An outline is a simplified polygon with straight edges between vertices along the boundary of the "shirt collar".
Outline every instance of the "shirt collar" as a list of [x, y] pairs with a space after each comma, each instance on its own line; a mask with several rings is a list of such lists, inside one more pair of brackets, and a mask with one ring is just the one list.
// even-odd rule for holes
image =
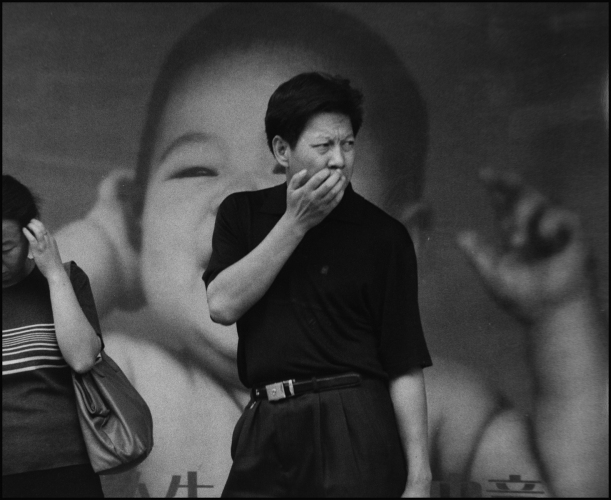
[[[333, 209], [327, 218], [349, 222], [358, 224], [362, 224], [363, 198], [354, 191], [351, 183], [349, 183], [345, 190], [344, 195], [338, 206]], [[260, 207], [259, 211], [265, 213], [282, 216], [286, 210], [287, 182], [270, 189], [267, 196]]]

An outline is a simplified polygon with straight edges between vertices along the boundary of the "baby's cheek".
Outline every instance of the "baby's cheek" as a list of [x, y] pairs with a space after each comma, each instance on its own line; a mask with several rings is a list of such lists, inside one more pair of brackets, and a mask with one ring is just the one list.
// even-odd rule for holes
[[[143, 224], [143, 260], [147, 260], [144, 270], [150, 273], [189, 275], [201, 275], [208, 263], [212, 252], [212, 239], [218, 206], [225, 196], [223, 186], [219, 183], [213, 186], [216, 189], [205, 189], [207, 186], [194, 186], [189, 190], [180, 190], [175, 186], [170, 186], [166, 189], [151, 189], [148, 197]], [[165, 270], [157, 269], [164, 266]]]
[[212, 215], [206, 217], [202, 224], [201, 224], [196, 243], [197, 247], [196, 249], [197, 255], [201, 257], [201, 264], [204, 268], [207, 267], [209, 261], [212, 253], [212, 243], [215, 221], [215, 217]]
[[178, 261], [178, 255], [181, 251], [181, 247], [184, 247], [184, 243], [181, 239], [180, 234], [173, 225], [171, 221], [161, 217], [149, 219], [143, 228], [142, 255], [142, 277], [145, 282], [158, 281], [163, 276], [176, 272], [179, 266]]

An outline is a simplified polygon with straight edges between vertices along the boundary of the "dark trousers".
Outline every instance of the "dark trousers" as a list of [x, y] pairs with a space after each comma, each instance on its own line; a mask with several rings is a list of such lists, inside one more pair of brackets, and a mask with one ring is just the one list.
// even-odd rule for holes
[[407, 476], [407, 468], [387, 384], [381, 381], [364, 379], [361, 386], [307, 394], [275, 402], [263, 401], [251, 401], [238, 422], [234, 431], [231, 452], [234, 460], [222, 497], [398, 497], [404, 492]]
[[8, 475], [2, 477], [2, 498], [100, 498], [104, 497], [99, 477], [93, 470], [90, 464], [86, 464]]

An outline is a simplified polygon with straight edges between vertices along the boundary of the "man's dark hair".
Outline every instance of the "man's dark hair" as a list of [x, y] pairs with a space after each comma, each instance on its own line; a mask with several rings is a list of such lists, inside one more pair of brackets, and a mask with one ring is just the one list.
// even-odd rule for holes
[[24, 227], [34, 218], [39, 218], [39, 201], [27, 187], [10, 175], [2, 175], [2, 194], [3, 220], [12, 220], [18, 223], [20, 227]]
[[363, 96], [360, 91], [351, 87], [348, 79], [319, 72], [306, 72], [298, 75], [280, 85], [272, 95], [269, 101], [265, 121], [265, 127], [268, 146], [273, 153], [272, 141], [275, 136], [279, 136], [287, 142], [291, 148], [295, 147], [298, 140], [310, 119], [321, 113], [338, 113], [346, 116], [350, 119], [354, 136], [356, 137], [363, 121]]

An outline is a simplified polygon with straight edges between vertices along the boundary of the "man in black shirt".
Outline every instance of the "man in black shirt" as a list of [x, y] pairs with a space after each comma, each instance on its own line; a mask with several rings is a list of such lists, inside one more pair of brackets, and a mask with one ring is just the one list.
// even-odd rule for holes
[[427, 446], [426, 403], [422, 368], [431, 365], [418, 311], [416, 255], [408, 231], [397, 221], [353, 191], [350, 183], [355, 155], [355, 139], [362, 123], [362, 94], [343, 79], [318, 73], [303, 73], [280, 85], [270, 99], [265, 120], [268, 144], [279, 166], [286, 169], [287, 183], [272, 188], [230, 195], [220, 206], [214, 231], [212, 255], [205, 276], [211, 320], [224, 324], [238, 323], [238, 368], [241, 381], [252, 390], [252, 400], [236, 426], [231, 450], [234, 461], [223, 496], [429, 496], [431, 478]]

